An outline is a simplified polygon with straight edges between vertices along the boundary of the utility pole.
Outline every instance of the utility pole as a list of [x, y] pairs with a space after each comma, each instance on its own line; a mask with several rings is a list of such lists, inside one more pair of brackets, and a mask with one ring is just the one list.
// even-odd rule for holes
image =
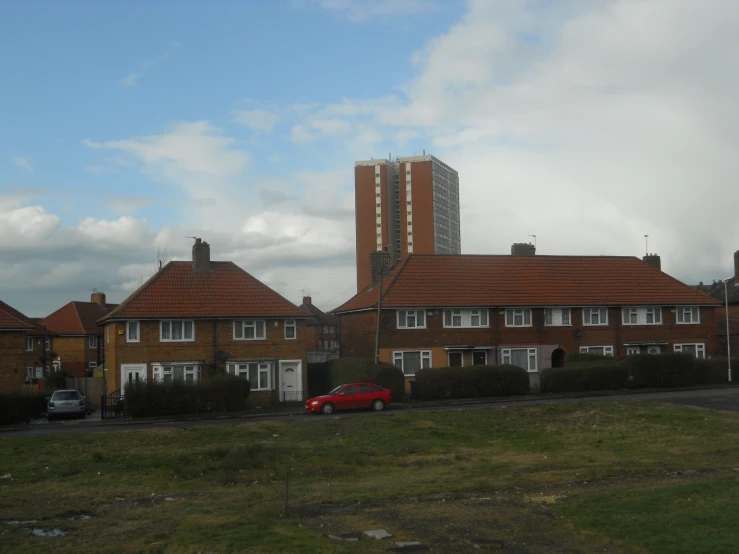
[[375, 364], [379, 364], [379, 346], [380, 326], [382, 303], [382, 296], [383, 282], [385, 274], [383, 270], [380, 275], [380, 280], [378, 290], [378, 298], [377, 321], [376, 329], [375, 346]]
[[728, 279], [724, 281], [725, 291], [725, 306], [726, 328], [727, 351], [728, 365], [728, 382], [731, 383], [732, 381], [731, 355], [730, 338], [729, 309], [728, 311]]

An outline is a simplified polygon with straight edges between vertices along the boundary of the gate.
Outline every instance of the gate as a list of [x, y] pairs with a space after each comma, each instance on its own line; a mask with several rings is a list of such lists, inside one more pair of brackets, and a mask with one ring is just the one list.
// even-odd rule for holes
[[101, 398], [101, 419], [108, 419], [121, 418], [125, 417], [124, 402], [124, 398], [121, 393], [120, 389], [106, 396], [104, 394]]

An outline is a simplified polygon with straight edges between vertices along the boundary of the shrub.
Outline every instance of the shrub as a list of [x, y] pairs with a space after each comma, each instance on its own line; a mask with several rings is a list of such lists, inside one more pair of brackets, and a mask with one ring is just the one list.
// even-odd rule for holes
[[[714, 358], [710, 359], [700, 359], [696, 360], [696, 369], [698, 384], [704, 385], [715, 384], [724, 384], [728, 383], [728, 358]], [[732, 358], [731, 362], [732, 372], [732, 382], [739, 382], [739, 359]]]
[[610, 356], [606, 356], [588, 353], [573, 352], [573, 353], [567, 355], [566, 362], [567, 368], [573, 364], [588, 363], [594, 363], [606, 360], [607, 361], [613, 361], [614, 357]]
[[249, 382], [244, 379], [227, 375], [222, 375], [207, 379], [195, 384], [189, 384], [177, 381], [172, 383], [142, 382], [127, 385], [125, 391], [125, 404], [128, 415], [132, 417], [143, 417], [184, 414], [211, 413], [246, 410], [250, 388]]
[[62, 389], [66, 389], [66, 379], [72, 376], [64, 370], [50, 372], [46, 378], [44, 384], [45, 388], [52, 390]]
[[39, 392], [21, 392], [13, 393], [5, 392], [0, 394], [0, 425], [7, 425], [20, 423], [39, 416], [46, 411], [46, 403], [47, 393]]
[[416, 394], [419, 400], [429, 400], [449, 398], [473, 398], [529, 394], [529, 377], [527, 372], [522, 368], [510, 365], [491, 366], [453, 367], [424, 369], [416, 374]]
[[576, 392], [602, 390], [613, 390], [624, 389], [629, 386], [629, 368], [625, 361], [605, 358], [599, 358], [586, 362], [581, 362], [562, 368], [545, 369], [541, 374], [541, 392]]
[[323, 363], [309, 364], [308, 369], [308, 384], [310, 397], [325, 394], [334, 388], [345, 383], [358, 382], [371, 382], [391, 390], [393, 401], [402, 401], [405, 391], [405, 378], [401, 370], [391, 364], [375, 364], [369, 360], [357, 358], [340, 358]]
[[698, 384], [696, 359], [688, 354], [675, 353], [674, 354], [644, 355], [629, 356], [627, 359], [630, 372], [630, 388], [655, 388], [689, 386]]

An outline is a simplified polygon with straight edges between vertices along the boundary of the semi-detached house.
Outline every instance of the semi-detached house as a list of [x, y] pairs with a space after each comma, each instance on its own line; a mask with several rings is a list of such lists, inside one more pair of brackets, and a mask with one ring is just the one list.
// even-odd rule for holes
[[567, 355], [575, 352], [614, 356], [645, 353], [686, 352], [702, 358], [712, 356], [716, 348], [716, 301], [660, 271], [658, 255], [646, 258], [605, 256], [411, 255], [392, 268], [382, 281], [382, 292], [377, 281], [334, 311], [340, 318], [342, 357], [375, 357], [378, 305], [381, 300], [379, 339], [379, 360], [397, 365], [411, 381], [421, 368], [510, 363], [534, 372], [564, 365]]
[[210, 261], [210, 246], [198, 238], [193, 248], [193, 262], [170, 262], [116, 308], [102, 319], [106, 366], [106, 386], [109, 394], [119, 390], [125, 394], [125, 384], [143, 380], [196, 382], [224, 372], [248, 379], [251, 385], [251, 396], [263, 405], [281, 401], [302, 401], [307, 387], [306, 346], [306, 320], [310, 318], [308, 314], [232, 262]]

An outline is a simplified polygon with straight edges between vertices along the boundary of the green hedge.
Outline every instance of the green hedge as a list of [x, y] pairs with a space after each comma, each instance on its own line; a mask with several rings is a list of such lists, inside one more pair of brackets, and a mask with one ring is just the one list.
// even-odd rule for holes
[[511, 365], [490, 366], [452, 367], [425, 369], [416, 373], [415, 393], [418, 400], [488, 397], [516, 395], [524, 395], [529, 393], [529, 376], [525, 369]]
[[0, 394], [0, 425], [10, 425], [20, 423], [42, 415], [46, 410], [46, 399], [50, 393], [42, 392], [23, 392], [11, 393], [5, 392]]
[[[722, 358], [717, 357], [710, 359], [706, 359], [696, 360], [698, 384], [704, 385], [713, 384], [724, 384], [728, 383], [728, 358]], [[731, 362], [732, 372], [732, 382], [739, 382], [739, 358], [732, 358]]]
[[624, 389], [629, 386], [629, 367], [625, 360], [618, 360], [602, 358], [586, 362], [581, 362], [562, 368], [544, 369], [541, 374], [541, 392], [577, 392], [601, 390], [611, 390]]
[[308, 364], [308, 383], [309, 395], [313, 397], [325, 394], [334, 388], [345, 383], [358, 382], [370, 382], [391, 390], [392, 398], [395, 402], [402, 401], [405, 393], [405, 378], [401, 370], [391, 364], [375, 364], [369, 360], [357, 358], [341, 358], [322, 363]]
[[225, 375], [220, 375], [194, 384], [179, 382], [167, 383], [143, 382], [127, 385], [125, 389], [125, 407], [127, 415], [134, 417], [144, 417], [185, 414], [214, 413], [246, 410], [250, 389], [249, 383], [246, 379]]
[[631, 356], [627, 358], [630, 370], [630, 388], [661, 388], [691, 386], [698, 384], [696, 359], [692, 355], [678, 353], [655, 355], [641, 355]]

